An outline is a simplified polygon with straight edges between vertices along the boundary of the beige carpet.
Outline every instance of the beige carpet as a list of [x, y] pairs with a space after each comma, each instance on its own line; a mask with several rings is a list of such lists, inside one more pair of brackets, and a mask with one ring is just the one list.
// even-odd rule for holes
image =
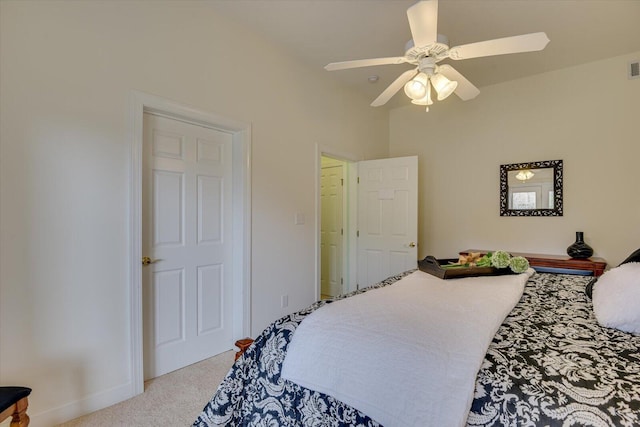
[[140, 395], [125, 401], [60, 425], [62, 427], [81, 427], [90, 426], [94, 427], [109, 426], [144, 427], [172, 426], [191, 426], [213, 394], [233, 364], [235, 352], [229, 351], [187, 367], [145, 382], [145, 391]]

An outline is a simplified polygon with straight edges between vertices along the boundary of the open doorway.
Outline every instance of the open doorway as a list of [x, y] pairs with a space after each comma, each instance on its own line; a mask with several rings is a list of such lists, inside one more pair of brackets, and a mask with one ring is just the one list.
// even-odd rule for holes
[[392, 275], [415, 268], [417, 264], [417, 166], [417, 156], [357, 161], [353, 156], [337, 155], [318, 147], [317, 164], [317, 239], [316, 292], [317, 298], [327, 299], [371, 285]]
[[321, 161], [320, 189], [320, 299], [332, 299], [348, 290], [348, 222], [349, 200], [348, 193], [349, 162], [322, 154]]
[[320, 286], [322, 299], [331, 299], [343, 293], [343, 288], [344, 279], [343, 274], [344, 256], [344, 209], [345, 203], [344, 190], [345, 162], [331, 157], [321, 156], [321, 177], [320, 181], [321, 213], [320, 241], [321, 263]]

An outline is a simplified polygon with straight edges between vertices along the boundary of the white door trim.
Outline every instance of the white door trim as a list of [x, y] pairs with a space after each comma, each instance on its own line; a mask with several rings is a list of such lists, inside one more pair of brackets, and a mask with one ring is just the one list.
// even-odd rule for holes
[[128, 255], [129, 269], [129, 285], [130, 301], [129, 316], [131, 348], [131, 375], [133, 396], [144, 392], [143, 369], [143, 352], [142, 271], [141, 264], [142, 250], [142, 168], [143, 112], [152, 112], [203, 126], [227, 131], [233, 134], [233, 231], [234, 235], [233, 258], [233, 336], [235, 340], [250, 335], [250, 308], [251, 222], [251, 125], [233, 120], [181, 104], [158, 96], [132, 90], [130, 94], [130, 105], [128, 123], [131, 145], [129, 215]]
[[[321, 191], [322, 157], [325, 156], [345, 161], [351, 163], [355, 163], [359, 161], [358, 157], [350, 153], [341, 151], [318, 144], [316, 144], [316, 171], [315, 194], [315, 234], [316, 238], [315, 247], [315, 292], [316, 300], [321, 299]], [[344, 226], [347, 231], [344, 236], [343, 246], [348, 247], [342, 259], [348, 259], [347, 264], [343, 263], [343, 269], [348, 268], [346, 276], [348, 279], [343, 288], [343, 291], [352, 290], [349, 282], [355, 280], [356, 276], [356, 271], [351, 267], [356, 265], [357, 257], [357, 252], [353, 250], [355, 239], [357, 216], [357, 204], [356, 202], [345, 220]], [[356, 168], [348, 167], [348, 176], [344, 176], [347, 184], [343, 197], [345, 199], [356, 200], [358, 199], [351, 199], [355, 194], [357, 175], [351, 172]], [[347, 209], [345, 204], [343, 209]]]

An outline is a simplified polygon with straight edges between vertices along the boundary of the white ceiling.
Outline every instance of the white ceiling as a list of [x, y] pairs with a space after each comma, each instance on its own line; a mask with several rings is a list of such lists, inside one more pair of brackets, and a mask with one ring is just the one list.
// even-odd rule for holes
[[[534, 32], [545, 32], [551, 41], [543, 51], [472, 59], [461, 61], [446, 60], [481, 90], [484, 86], [619, 55], [640, 51], [640, 0], [439, 0], [438, 33], [449, 37], [450, 46]], [[405, 10], [415, 2], [411, 0], [210, 0], [210, 5], [223, 14], [254, 29], [256, 33], [263, 35], [311, 66], [321, 69], [328, 63], [349, 60], [403, 55], [406, 43], [411, 37]], [[400, 74], [411, 67], [408, 63], [328, 72], [329, 76], [362, 92], [372, 101]], [[404, 95], [397, 94], [388, 105], [393, 107], [410, 103]], [[378, 74], [380, 80], [374, 84], [368, 83], [367, 77]]]

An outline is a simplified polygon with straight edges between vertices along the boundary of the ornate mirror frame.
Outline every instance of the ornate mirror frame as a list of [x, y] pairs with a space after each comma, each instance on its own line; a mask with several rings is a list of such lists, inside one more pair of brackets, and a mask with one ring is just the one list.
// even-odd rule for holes
[[[551, 161], [545, 161], [522, 163], [500, 165], [500, 216], [563, 216], [563, 160], [553, 160]], [[547, 168], [553, 168], [553, 208], [541, 209], [509, 209], [509, 196], [508, 173], [511, 171], [537, 169], [544, 169]]]

